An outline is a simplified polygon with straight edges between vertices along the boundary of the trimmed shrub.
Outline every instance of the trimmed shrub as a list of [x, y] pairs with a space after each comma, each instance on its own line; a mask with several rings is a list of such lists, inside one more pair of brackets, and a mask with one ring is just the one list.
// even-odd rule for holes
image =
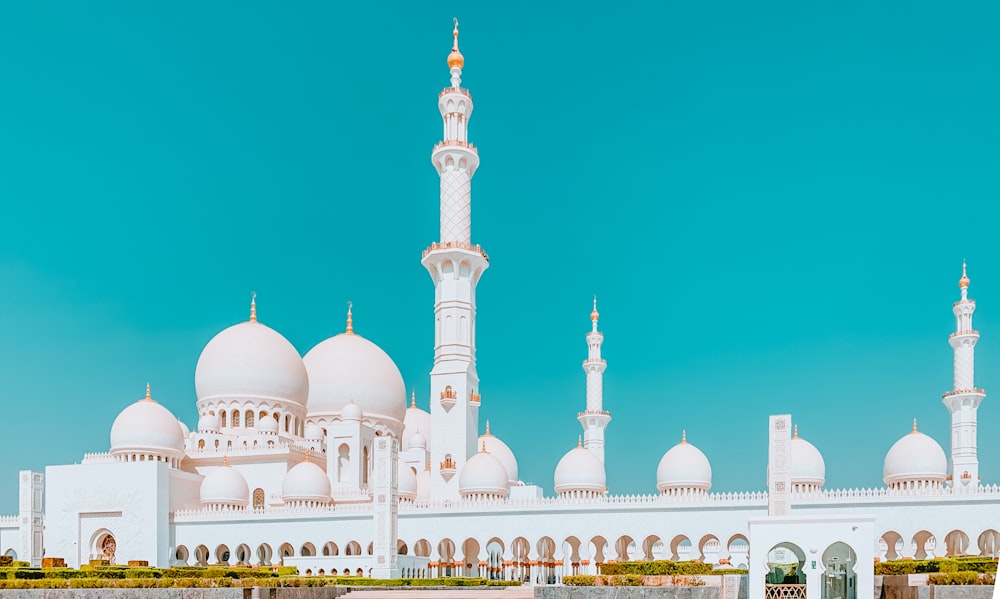
[[965, 572], [954, 571], [950, 572], [933, 573], [929, 575], [929, 583], [935, 585], [968, 585], [979, 584], [979, 573], [964, 571]]
[[571, 575], [569, 576], [564, 576], [562, 580], [565, 585], [572, 586], [594, 586], [596, 583], [596, 576], [592, 575]]

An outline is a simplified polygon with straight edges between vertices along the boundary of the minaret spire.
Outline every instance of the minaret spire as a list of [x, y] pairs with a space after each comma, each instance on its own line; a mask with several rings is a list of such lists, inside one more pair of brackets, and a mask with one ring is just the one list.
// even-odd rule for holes
[[975, 492], [979, 483], [979, 467], [977, 451], [977, 410], [985, 395], [985, 391], [974, 386], [974, 350], [980, 336], [979, 332], [973, 329], [972, 319], [976, 306], [975, 301], [968, 298], [969, 279], [965, 261], [963, 261], [961, 277], [958, 284], [960, 289], [960, 300], [954, 304], [953, 310], [956, 320], [956, 330], [948, 337], [954, 353], [953, 380], [953, 390], [944, 394], [942, 400], [951, 413], [951, 449], [950, 470], [952, 485], [956, 492]]
[[480, 399], [475, 347], [476, 287], [483, 273], [488, 267], [488, 257], [481, 247], [471, 243], [471, 181], [479, 164], [478, 150], [469, 142], [468, 125], [473, 109], [472, 96], [460, 85], [464, 59], [458, 47], [458, 21], [454, 21], [452, 50], [448, 57], [451, 84], [439, 93], [438, 104], [443, 126], [443, 139], [433, 148], [431, 158], [440, 178], [440, 238], [423, 252], [422, 262], [435, 284], [435, 330], [434, 365], [431, 372], [430, 409], [432, 416], [432, 457], [431, 498], [436, 501], [459, 500], [458, 479], [453, 468], [440, 469], [440, 464], [454, 462], [459, 468], [478, 451], [478, 413]]
[[248, 319], [252, 322], [257, 322], [256, 305], [255, 298], [256, 300], [256, 293], [252, 291], [252, 296], [250, 310], [250, 319]]
[[346, 328], [345, 333], [350, 335], [354, 334], [353, 326], [352, 313], [352, 302], [348, 300], [348, 306], [346, 320]]
[[598, 329], [599, 314], [597, 310], [597, 299], [595, 294], [593, 301], [593, 308], [590, 316], [592, 324], [592, 329], [586, 336], [588, 348], [588, 357], [583, 363], [583, 368], [586, 374], [586, 410], [578, 414], [578, 420], [584, 430], [584, 446], [604, 462], [605, 430], [611, 419], [611, 414], [603, 409], [603, 373], [606, 368], [606, 362], [601, 356], [601, 349], [603, 342], [603, 335]]

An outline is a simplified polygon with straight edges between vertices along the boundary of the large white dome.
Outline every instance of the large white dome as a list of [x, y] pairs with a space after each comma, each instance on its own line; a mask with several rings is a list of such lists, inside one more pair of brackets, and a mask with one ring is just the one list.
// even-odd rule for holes
[[200, 501], [206, 505], [219, 505], [245, 507], [249, 504], [249, 487], [244, 477], [236, 470], [226, 465], [224, 465], [211, 471], [203, 480], [200, 489]]
[[305, 461], [295, 466], [288, 471], [284, 478], [282, 486], [282, 496], [285, 502], [292, 503], [296, 502], [331, 503], [331, 483], [325, 471], [316, 464], [310, 461]]
[[685, 434], [679, 443], [667, 451], [662, 457], [657, 468], [657, 489], [664, 492], [670, 489], [690, 489], [704, 491], [710, 490], [712, 479], [712, 472], [709, 460], [698, 448], [687, 442]]
[[459, 479], [459, 492], [461, 496], [476, 495], [508, 496], [509, 491], [507, 471], [502, 462], [496, 457], [484, 450], [471, 457], [462, 467]]
[[580, 492], [592, 494], [605, 494], [607, 490], [604, 464], [595, 455], [585, 448], [579, 446], [566, 453], [556, 466], [554, 478], [554, 486], [557, 494]]
[[947, 473], [947, 458], [940, 445], [930, 437], [918, 431], [915, 422], [912, 432], [899, 439], [890, 449], [885, 458], [883, 471], [885, 484], [890, 486], [900, 483], [909, 482], [939, 484], [945, 481]]
[[181, 459], [185, 448], [184, 432], [178, 420], [168, 409], [150, 398], [148, 387], [146, 398], [127, 406], [116, 418], [111, 427], [110, 442], [112, 454], [144, 453]]
[[418, 488], [417, 474], [412, 469], [410, 465], [402, 461], [397, 461], [397, 491], [399, 498], [411, 501], [413, 501], [417, 498]]
[[200, 402], [224, 400], [252, 401], [271, 400], [281, 400], [305, 406], [308, 397], [309, 383], [308, 376], [299, 353], [282, 335], [255, 320], [251, 320], [228, 327], [216, 335], [204, 348], [196, 366], [195, 381], [197, 397]]
[[366, 420], [384, 424], [396, 435], [402, 434], [406, 405], [405, 388], [401, 374], [391, 358], [374, 343], [356, 334], [345, 333], [324, 340], [307, 353], [304, 360], [310, 383], [307, 409], [309, 417], [338, 417], [343, 409], [353, 400], [363, 411]]
[[796, 485], [813, 485], [822, 486], [825, 481], [825, 462], [819, 450], [809, 442], [799, 437], [797, 430], [791, 441], [791, 482]]
[[503, 465], [507, 473], [508, 484], [512, 486], [517, 484], [518, 480], [518, 465], [515, 456], [512, 451], [502, 440], [490, 433], [489, 424], [487, 421], [486, 431], [478, 440], [480, 446], [485, 446], [486, 451], [496, 457]]

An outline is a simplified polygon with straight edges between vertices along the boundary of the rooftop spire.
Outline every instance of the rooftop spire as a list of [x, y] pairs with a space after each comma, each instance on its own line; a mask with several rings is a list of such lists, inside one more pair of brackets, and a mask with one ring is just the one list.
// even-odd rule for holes
[[484, 436], [491, 436], [489, 420], [486, 420]]
[[453, 35], [453, 47], [451, 52], [448, 57], [448, 65], [450, 69], [456, 68], [460, 69], [464, 67], [464, 58], [459, 50], [458, 39], [459, 34], [458, 23], [458, 18], [453, 19], [454, 24]]
[[919, 432], [917, 426], [917, 420], [918, 419], [914, 418], [913, 423], [911, 434], [915, 434]]
[[152, 401], [151, 397], [150, 384], [148, 383], [147, 382], [145, 396], [144, 400], [147, 401]]
[[250, 310], [250, 322], [257, 322], [256, 305], [255, 301], [256, 297], [256, 293], [252, 291], [252, 296]]
[[415, 388], [411, 389], [411, 408], [416, 408], [415, 397]]
[[795, 425], [793, 431], [793, 438], [798, 439], [799, 437], [798, 433], [798, 429], [797, 425]]
[[582, 448], [582, 436], [578, 436], [578, 448]]
[[346, 322], [346, 329], [345, 333], [352, 335], [354, 334], [353, 328], [352, 315], [352, 302], [348, 300], [348, 306]]
[[592, 321], [592, 325], [594, 330], [596, 330], [599, 317], [599, 313], [597, 309], [597, 299], [595, 294], [593, 298], [593, 308], [590, 317]]
[[682, 444], [686, 444], [687, 443], [686, 436], [686, 430], [682, 430], [682, 438], [681, 442]]

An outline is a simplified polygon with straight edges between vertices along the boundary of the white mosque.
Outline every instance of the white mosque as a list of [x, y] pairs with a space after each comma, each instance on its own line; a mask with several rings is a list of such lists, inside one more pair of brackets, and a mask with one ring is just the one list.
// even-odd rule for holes
[[109, 452], [84, 454], [81, 463], [20, 472], [20, 514], [0, 518], [0, 551], [39, 566], [43, 556], [64, 558], [69, 567], [104, 558], [116, 564], [145, 559], [152, 565], [296, 565], [302, 573], [416, 577], [472, 575], [556, 584], [566, 574], [591, 573], [608, 561], [672, 559], [745, 567], [760, 579], [772, 565], [798, 563], [799, 577], [841, 576], [847, 586], [865, 587], [873, 558], [1000, 555], [1000, 487], [980, 482], [977, 452], [977, 409], [986, 393], [974, 385], [975, 311], [964, 266], [954, 311], [954, 388], [942, 397], [951, 417], [950, 456], [914, 422], [884, 456], [884, 487], [842, 490], [824, 489], [825, 465], [820, 451], [797, 433], [788, 416], [772, 417], [767, 492], [712, 493], [712, 468], [706, 456], [684, 437], [662, 456], [647, 496], [617, 496], [606, 487], [604, 433], [612, 418], [603, 403], [603, 342], [596, 299], [586, 340], [586, 399], [577, 416], [583, 437], [553, 468], [555, 497], [519, 480], [516, 454], [480, 420], [480, 386], [476, 368], [476, 286], [489, 265], [487, 252], [471, 241], [471, 181], [480, 159], [467, 134], [474, 101], [462, 84], [457, 22], [449, 62], [451, 81], [438, 97], [444, 135], [430, 155], [440, 177], [440, 239], [423, 252], [422, 262], [434, 284], [435, 355], [430, 377], [430, 412], [417, 407], [390, 355], [354, 331], [349, 308], [345, 332], [321, 342], [302, 357], [280, 333], [258, 320], [254, 300], [247, 320], [220, 331], [201, 351], [195, 374], [199, 420], [191, 431], [150, 394], [125, 408], [111, 426]]

